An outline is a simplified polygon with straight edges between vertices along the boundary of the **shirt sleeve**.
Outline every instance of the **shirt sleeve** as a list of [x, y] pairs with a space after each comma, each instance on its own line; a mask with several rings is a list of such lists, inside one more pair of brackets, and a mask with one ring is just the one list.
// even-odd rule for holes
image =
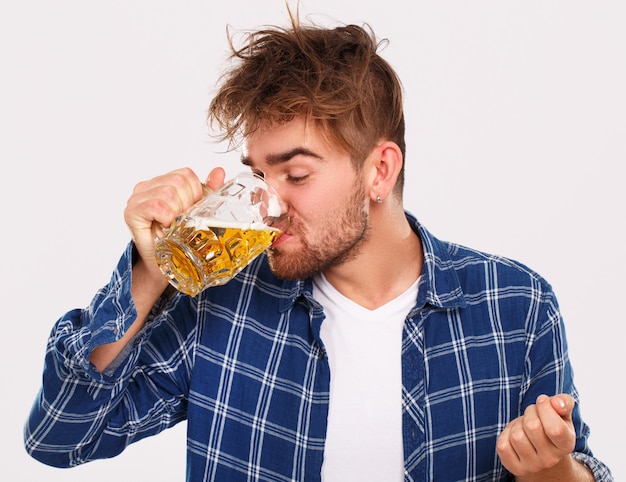
[[[143, 329], [114, 363], [114, 369], [102, 373], [88, 360], [94, 347], [119, 340], [136, 318], [136, 310], [130, 293], [134, 247], [131, 242], [122, 256], [108, 284], [97, 293], [87, 308], [69, 311], [55, 323], [48, 340], [43, 373], [43, 382], [24, 427], [24, 444], [28, 453], [43, 463], [59, 467], [75, 466], [93, 459], [110, 457], [118, 454], [129, 444], [173, 425], [185, 418], [186, 388], [191, 364], [189, 360], [193, 335], [192, 324], [172, 324], [177, 309], [189, 309], [188, 303], [184, 302], [177, 308], [182, 297], [177, 295], [171, 298], [168, 291], [153, 309]], [[173, 366], [167, 365], [167, 360], [176, 360]], [[189, 312], [184, 318], [191, 319]]]
[[613, 478], [608, 467], [594, 456], [588, 444], [589, 428], [582, 418], [579, 403], [579, 394], [574, 383], [573, 370], [569, 356], [564, 324], [556, 298], [549, 284], [542, 280], [544, 284], [540, 291], [544, 296], [539, 296], [537, 324], [530, 330], [529, 351], [527, 358], [527, 371], [526, 384], [522, 391], [523, 398], [521, 414], [528, 405], [535, 403], [537, 397], [541, 394], [553, 395], [559, 393], [568, 393], [575, 399], [576, 404], [572, 414], [572, 418], [577, 438], [575, 448], [572, 456], [592, 472], [597, 482], [612, 482]]

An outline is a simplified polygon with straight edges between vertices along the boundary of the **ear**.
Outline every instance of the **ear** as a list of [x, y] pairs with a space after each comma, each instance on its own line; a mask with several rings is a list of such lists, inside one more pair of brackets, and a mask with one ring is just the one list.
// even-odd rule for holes
[[368, 161], [368, 165], [370, 170], [370, 180], [369, 193], [371, 201], [383, 202], [392, 192], [402, 168], [403, 160], [402, 153], [399, 147], [396, 143], [389, 141], [385, 141], [376, 146], [370, 154]]

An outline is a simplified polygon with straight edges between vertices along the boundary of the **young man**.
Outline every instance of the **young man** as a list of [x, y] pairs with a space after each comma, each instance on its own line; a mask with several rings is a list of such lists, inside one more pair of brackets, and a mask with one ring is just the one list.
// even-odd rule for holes
[[[292, 224], [271, 248], [225, 286], [210, 288], [194, 298], [173, 291], [157, 267], [154, 252], [154, 229], [165, 226], [202, 196], [201, 180], [185, 167], [136, 185], [124, 214], [133, 237], [110, 281], [84, 310], [71, 310], [56, 323], [49, 342], [43, 385], [25, 428], [25, 447], [38, 461], [64, 467], [119, 454], [127, 445], [187, 419], [188, 423], [188, 481], [269, 480], [273, 481], [532, 480], [613, 480], [609, 470], [593, 456], [587, 444], [588, 429], [580, 416], [562, 322], [554, 295], [547, 281], [521, 264], [435, 239], [403, 206], [404, 126], [401, 86], [393, 70], [377, 53], [377, 40], [369, 30], [352, 25], [330, 29], [300, 25], [294, 17], [289, 29], [271, 28], [252, 33], [245, 46], [233, 52], [236, 62], [209, 108], [209, 118], [235, 146], [244, 145], [243, 163], [264, 176], [288, 205]], [[205, 182], [214, 189], [224, 181], [224, 171], [213, 169]]]

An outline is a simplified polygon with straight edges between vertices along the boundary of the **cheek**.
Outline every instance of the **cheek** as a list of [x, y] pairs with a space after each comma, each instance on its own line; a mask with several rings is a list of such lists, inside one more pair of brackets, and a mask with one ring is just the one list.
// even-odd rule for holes
[[361, 197], [362, 193], [354, 184], [354, 177], [338, 170], [331, 176], [325, 176], [323, 180], [321, 178], [311, 185], [294, 187], [281, 193], [293, 211], [295, 217], [299, 219], [302, 224], [308, 226], [331, 222], [349, 206], [354, 205], [356, 196]]
[[337, 189], [329, 189], [324, 189], [295, 192], [291, 198], [291, 206], [295, 213], [295, 216], [299, 218], [304, 224], [315, 223], [328, 218], [331, 213], [336, 210], [336, 206], [341, 203], [341, 191]]

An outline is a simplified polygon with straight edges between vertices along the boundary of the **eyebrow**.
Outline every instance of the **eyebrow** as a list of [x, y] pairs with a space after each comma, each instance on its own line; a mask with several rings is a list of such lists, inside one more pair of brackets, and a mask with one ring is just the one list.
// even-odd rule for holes
[[[307, 148], [301, 147], [297, 147], [284, 152], [266, 155], [265, 161], [270, 165], [277, 165], [285, 163], [289, 161], [296, 156], [301, 155], [314, 158], [318, 160], [322, 160], [322, 157]], [[241, 164], [252, 167], [253, 165], [252, 159], [248, 156], [241, 156]]]

